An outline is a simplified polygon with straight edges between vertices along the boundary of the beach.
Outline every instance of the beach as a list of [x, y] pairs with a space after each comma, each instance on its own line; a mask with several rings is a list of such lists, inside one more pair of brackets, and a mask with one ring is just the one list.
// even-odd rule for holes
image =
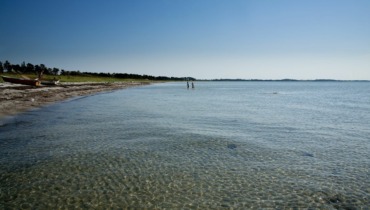
[[149, 82], [115, 82], [111, 83], [93, 82], [80, 82], [76, 83], [64, 83], [54, 86], [43, 86], [37, 87], [7, 83], [0, 83], [0, 119], [12, 115], [60, 101], [75, 97], [89, 95], [101, 92], [111, 91], [141, 85], [149, 84]]

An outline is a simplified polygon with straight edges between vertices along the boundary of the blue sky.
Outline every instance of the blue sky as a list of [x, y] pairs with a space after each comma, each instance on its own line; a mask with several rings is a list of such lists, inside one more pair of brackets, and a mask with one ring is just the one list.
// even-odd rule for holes
[[230, 78], [282, 79], [286, 78], [303, 79], [329, 78], [334, 79], [370, 79], [370, 0], [108, 0], [59, 0], [0, 0], [0, 61], [8, 60], [12, 63], [30, 62], [36, 64], [42, 63], [50, 67], [57, 67], [67, 70], [75, 70], [95, 72], [121, 72], [162, 76], [192, 76], [199, 79]]

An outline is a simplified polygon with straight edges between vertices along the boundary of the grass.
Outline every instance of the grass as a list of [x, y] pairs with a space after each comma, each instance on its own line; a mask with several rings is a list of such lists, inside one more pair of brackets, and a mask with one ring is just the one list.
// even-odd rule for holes
[[[110, 77], [104, 77], [85, 75], [74, 76], [60, 75], [55, 76], [53, 75], [44, 75], [43, 78], [46, 79], [54, 79], [52, 78], [60, 79], [60, 82], [132, 82], [130, 81], [137, 82], [152, 82], [154, 81], [147, 80], [129, 79], [125, 79]], [[22, 77], [18, 74], [10, 73], [4, 73], [0, 75], [14, 77]], [[22, 75], [33, 79], [37, 76], [33, 74], [22, 74]], [[3, 82], [2, 78], [0, 78], [0, 82]]]

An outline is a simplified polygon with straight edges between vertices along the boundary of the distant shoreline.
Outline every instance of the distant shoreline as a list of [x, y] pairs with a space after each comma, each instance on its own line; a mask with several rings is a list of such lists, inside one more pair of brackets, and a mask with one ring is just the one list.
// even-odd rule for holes
[[116, 82], [112, 83], [100, 82], [88, 82], [66, 83], [62, 83], [56, 86], [47, 86], [35, 87], [15, 84], [5, 83], [0, 83], [0, 120], [6, 117], [44, 106], [50, 104], [66, 100], [70, 98], [81, 96], [91, 95], [96, 93], [105, 92], [137, 86], [152, 84], [149, 82]]
[[290, 79], [250, 79], [216, 79], [204, 80], [200, 79], [195, 81], [216, 81], [214, 82], [223, 81], [234, 81], [253, 82], [370, 82], [370, 80], [343, 80], [325, 79], [306, 80]]

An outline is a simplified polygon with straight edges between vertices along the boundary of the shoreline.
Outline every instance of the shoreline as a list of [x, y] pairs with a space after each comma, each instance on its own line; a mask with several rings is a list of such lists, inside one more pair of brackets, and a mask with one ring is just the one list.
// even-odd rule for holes
[[86, 82], [64, 83], [54, 86], [43, 86], [37, 87], [8, 83], [0, 83], [0, 120], [10, 116], [14, 115], [47, 105], [54, 103], [63, 101], [74, 97], [91, 95], [97, 93], [106, 92], [138, 86], [152, 84], [149, 82], [115, 82], [111, 83], [101, 82]]

